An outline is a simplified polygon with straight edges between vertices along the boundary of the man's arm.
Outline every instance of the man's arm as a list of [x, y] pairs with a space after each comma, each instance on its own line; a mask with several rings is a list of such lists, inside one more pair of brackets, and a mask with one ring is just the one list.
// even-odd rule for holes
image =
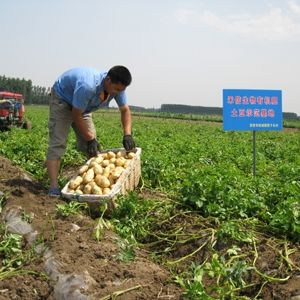
[[130, 109], [128, 105], [127, 105], [120, 107], [121, 117], [121, 119], [124, 133], [123, 140], [123, 145], [126, 150], [126, 151], [130, 151], [134, 149], [135, 147], [135, 143], [131, 134], [132, 125], [131, 120], [131, 114]]
[[119, 108], [119, 109], [121, 113], [121, 119], [124, 135], [131, 135], [132, 123], [131, 118], [131, 114], [130, 109], [128, 105], [125, 105]]
[[83, 110], [78, 109], [74, 107], [72, 109], [72, 116], [75, 124], [78, 129], [86, 141], [89, 141], [95, 138], [95, 135], [91, 132], [89, 131], [87, 126], [85, 122], [84, 121], [82, 114], [83, 114]]

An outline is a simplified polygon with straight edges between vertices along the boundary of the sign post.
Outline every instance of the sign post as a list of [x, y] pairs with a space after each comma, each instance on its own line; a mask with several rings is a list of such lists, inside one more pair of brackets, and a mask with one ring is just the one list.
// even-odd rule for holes
[[256, 177], [256, 132], [257, 131], [253, 130], [253, 176]]
[[223, 127], [225, 131], [235, 130], [246, 131], [253, 131], [253, 176], [256, 177], [256, 131], [279, 131], [283, 129], [282, 114], [282, 90], [259, 90], [237, 89], [223, 89]]

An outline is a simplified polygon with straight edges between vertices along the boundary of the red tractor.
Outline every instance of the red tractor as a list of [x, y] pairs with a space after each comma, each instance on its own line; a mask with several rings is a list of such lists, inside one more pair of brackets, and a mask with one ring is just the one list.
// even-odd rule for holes
[[26, 129], [31, 129], [31, 124], [29, 120], [25, 120], [24, 115], [25, 111], [23, 95], [15, 93], [3, 91], [0, 91], [0, 131], [7, 130], [14, 126], [20, 127]]

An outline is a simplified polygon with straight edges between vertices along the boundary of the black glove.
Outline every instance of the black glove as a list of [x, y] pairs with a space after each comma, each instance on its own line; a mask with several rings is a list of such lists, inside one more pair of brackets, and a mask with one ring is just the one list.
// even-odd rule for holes
[[135, 143], [131, 135], [124, 135], [123, 140], [123, 145], [127, 152], [128, 151], [129, 151], [135, 148]]
[[98, 155], [98, 151], [102, 150], [101, 149], [100, 145], [97, 141], [96, 139], [92, 139], [92, 140], [87, 141], [87, 153], [89, 158], [94, 157]]

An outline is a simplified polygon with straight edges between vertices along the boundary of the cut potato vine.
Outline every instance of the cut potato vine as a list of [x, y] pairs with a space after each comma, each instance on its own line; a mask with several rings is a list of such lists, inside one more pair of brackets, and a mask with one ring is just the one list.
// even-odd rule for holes
[[83, 194], [106, 195], [110, 193], [119, 178], [123, 172], [129, 165], [131, 161], [135, 156], [134, 152], [127, 153], [124, 151], [120, 151], [116, 153], [112, 151], [106, 153], [102, 153], [95, 157], [90, 160], [89, 164], [86, 164], [80, 168], [77, 176], [69, 182], [68, 187], [68, 193]]

